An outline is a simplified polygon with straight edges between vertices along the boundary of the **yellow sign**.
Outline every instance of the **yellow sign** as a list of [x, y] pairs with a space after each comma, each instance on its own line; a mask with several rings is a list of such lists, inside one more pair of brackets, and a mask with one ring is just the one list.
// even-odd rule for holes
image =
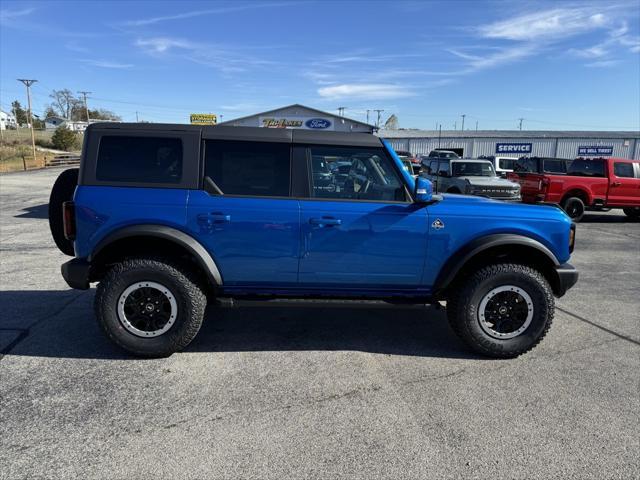
[[190, 114], [190, 123], [196, 125], [216, 125], [217, 121], [217, 116], [214, 114]]

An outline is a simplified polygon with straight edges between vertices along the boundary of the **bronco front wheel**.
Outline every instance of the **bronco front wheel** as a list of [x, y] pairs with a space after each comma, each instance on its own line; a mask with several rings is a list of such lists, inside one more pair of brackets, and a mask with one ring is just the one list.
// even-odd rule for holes
[[448, 319], [455, 333], [476, 352], [496, 358], [513, 358], [535, 347], [542, 339], [550, 327], [554, 313], [554, 301], [551, 289], [547, 281], [541, 273], [527, 266], [516, 264], [500, 264], [485, 267], [477, 271], [458, 284], [447, 304]]
[[206, 306], [206, 296], [194, 275], [186, 268], [169, 260], [160, 258], [140, 258], [126, 260], [113, 266], [107, 273], [98, 286], [95, 299], [95, 309], [98, 322], [107, 336], [120, 347], [138, 356], [151, 357], [165, 357], [184, 348], [191, 342], [198, 332], [202, 323]]

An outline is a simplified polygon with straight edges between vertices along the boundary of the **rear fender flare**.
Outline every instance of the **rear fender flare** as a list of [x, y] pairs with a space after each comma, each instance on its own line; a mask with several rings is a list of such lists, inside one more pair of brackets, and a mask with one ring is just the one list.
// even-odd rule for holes
[[190, 252], [207, 275], [211, 282], [217, 286], [221, 286], [223, 282], [222, 276], [216, 262], [203, 245], [201, 244], [191, 236], [175, 228], [167, 226], [152, 224], [141, 224], [122, 228], [110, 233], [99, 242], [87, 259], [90, 262], [97, 257], [101, 251], [113, 242], [130, 237], [150, 236], [165, 239], [173, 242]]

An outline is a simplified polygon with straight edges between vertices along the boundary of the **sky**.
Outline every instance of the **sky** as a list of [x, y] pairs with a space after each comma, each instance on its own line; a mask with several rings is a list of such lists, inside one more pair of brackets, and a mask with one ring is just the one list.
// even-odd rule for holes
[[365, 121], [366, 110], [382, 109], [382, 120], [395, 113], [401, 128], [460, 129], [464, 113], [466, 129], [517, 129], [521, 117], [524, 130], [640, 130], [640, 0], [572, 2], [550, 1], [302, 1], [269, 0], [239, 1], [6, 1], [0, 1], [0, 106], [5, 111], [15, 98], [26, 104], [25, 88], [16, 78], [38, 79], [33, 87], [34, 113], [42, 115], [53, 89], [89, 90], [88, 107], [110, 109], [127, 121], [142, 121], [188, 123], [190, 113], [217, 113], [223, 121], [295, 103], [335, 113], [338, 107], [345, 107], [345, 116]]

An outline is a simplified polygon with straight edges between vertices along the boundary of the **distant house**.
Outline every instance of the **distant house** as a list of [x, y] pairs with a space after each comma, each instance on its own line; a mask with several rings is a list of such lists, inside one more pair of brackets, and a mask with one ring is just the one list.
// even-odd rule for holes
[[7, 128], [12, 129], [16, 129], [16, 121], [15, 117], [12, 113], [8, 113], [0, 110], [0, 130], [6, 130]]
[[48, 130], [54, 130], [59, 127], [67, 123], [69, 121], [68, 120], [62, 117], [52, 116], [51, 117], [47, 117], [44, 122], [45, 124], [45, 129]]
[[73, 131], [83, 132], [87, 127], [89, 123], [85, 121], [73, 121], [66, 119], [62, 117], [55, 116], [51, 116], [46, 118], [44, 122], [46, 130], [54, 130], [62, 126], [63, 126]]

